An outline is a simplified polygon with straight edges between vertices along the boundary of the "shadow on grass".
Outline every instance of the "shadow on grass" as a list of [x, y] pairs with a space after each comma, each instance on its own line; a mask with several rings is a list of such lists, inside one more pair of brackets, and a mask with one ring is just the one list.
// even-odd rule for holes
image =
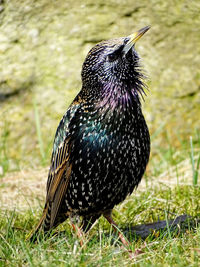
[[168, 219], [151, 223], [144, 224], [133, 226], [125, 227], [124, 229], [122, 226], [121, 230], [124, 234], [130, 241], [132, 240], [136, 240], [140, 238], [144, 240], [148, 238], [152, 239], [157, 238], [162, 238], [166, 236], [175, 237], [179, 236], [181, 234], [185, 233], [189, 230], [195, 230], [200, 224], [200, 218], [195, 218], [188, 215], [181, 215], [173, 219]]
[[[151, 223], [136, 225], [137, 226], [132, 226], [130, 225], [125, 227], [121, 226], [119, 229], [130, 242], [133, 242], [139, 240], [139, 239], [146, 240], [150, 241], [156, 239], [172, 238], [176, 238], [178, 237], [182, 234], [187, 233], [187, 231], [195, 231], [195, 230], [199, 225], [200, 227], [200, 218], [190, 216], [185, 214], [186, 215], [180, 215], [173, 219], [168, 219]], [[49, 235], [58, 238], [66, 236], [66, 231], [61, 231], [57, 232], [57, 231], [52, 234]], [[115, 242], [116, 241], [115, 236], [117, 239], [117, 233], [113, 233], [113, 238], [114, 238], [111, 243]], [[104, 235], [104, 236], [109, 238], [110, 237], [110, 233], [106, 231], [105, 230]], [[98, 239], [98, 235], [96, 235], [96, 242]], [[48, 238], [46, 235], [45, 239]]]

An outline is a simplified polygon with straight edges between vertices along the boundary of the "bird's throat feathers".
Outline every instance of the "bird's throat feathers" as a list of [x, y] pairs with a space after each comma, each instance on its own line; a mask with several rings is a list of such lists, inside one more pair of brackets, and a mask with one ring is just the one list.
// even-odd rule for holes
[[118, 110], [123, 110], [126, 108], [136, 107], [141, 105], [140, 104], [141, 98], [144, 99], [143, 95], [146, 95], [144, 89], [146, 89], [146, 86], [141, 79], [138, 79], [137, 82], [127, 85], [118, 84], [114, 83], [111, 81], [107, 81], [97, 86], [96, 85], [94, 89], [89, 89], [92, 93], [88, 93], [88, 88], [86, 89], [82, 88], [81, 93], [80, 91], [81, 99], [84, 101], [85, 98], [88, 103], [93, 103], [96, 107], [101, 109], [103, 108], [111, 110], [120, 109]]
[[135, 105], [137, 106], [139, 104], [140, 106], [140, 99], [137, 88], [128, 89], [122, 86], [111, 83], [113, 82], [109, 82], [103, 85], [102, 93], [102, 96], [100, 100], [96, 105], [101, 108], [105, 107], [107, 109], [114, 110], [116, 109], [123, 110], [126, 108], [130, 108]]
[[146, 85], [144, 82], [145, 77], [140, 69], [135, 69], [134, 78], [125, 80], [119, 79], [120, 80], [110, 78], [104, 80], [100, 79], [96, 79], [96, 83], [87, 83], [87, 86], [83, 86], [80, 92], [80, 99], [91, 106], [96, 110], [98, 110], [100, 114], [110, 112], [124, 113], [128, 114], [129, 112], [131, 113], [141, 107], [141, 98], [144, 99]]

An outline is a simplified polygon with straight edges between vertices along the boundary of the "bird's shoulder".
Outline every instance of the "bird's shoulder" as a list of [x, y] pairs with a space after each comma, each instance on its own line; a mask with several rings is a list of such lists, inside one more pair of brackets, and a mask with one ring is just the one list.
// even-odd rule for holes
[[82, 107], [82, 103], [75, 98], [75, 99], [69, 107], [65, 114], [63, 116], [57, 128], [54, 140], [53, 147], [52, 155], [51, 159], [51, 163], [48, 176], [47, 185], [47, 193], [49, 190], [50, 186], [55, 179], [58, 175], [58, 173], [62, 170], [69, 160], [70, 153], [71, 149], [70, 146], [71, 142], [71, 134], [70, 125], [73, 119], [76, 115], [76, 113]]
[[61, 146], [69, 134], [69, 126], [70, 122], [74, 116], [76, 112], [80, 105], [76, 104], [77, 105], [71, 105], [64, 115], [63, 115], [62, 119], [61, 119], [56, 131], [53, 148], [53, 154], [56, 153], [57, 149]]

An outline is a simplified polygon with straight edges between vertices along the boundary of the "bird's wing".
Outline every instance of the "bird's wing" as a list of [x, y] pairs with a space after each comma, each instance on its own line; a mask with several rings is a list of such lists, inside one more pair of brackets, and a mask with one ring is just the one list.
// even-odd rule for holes
[[55, 154], [52, 158], [52, 165], [50, 169], [48, 178], [49, 182], [49, 187], [47, 193], [46, 203], [48, 207], [50, 228], [54, 226], [55, 220], [59, 210], [61, 204], [66, 192], [70, 177], [71, 173], [72, 165], [72, 163], [70, 163], [70, 137], [65, 139], [64, 143], [58, 148]]
[[53, 227], [61, 204], [65, 195], [71, 174], [72, 168], [72, 163], [70, 159], [72, 142], [71, 131], [70, 133], [69, 125], [76, 112], [79, 107], [79, 104], [75, 104], [70, 107], [68, 111], [63, 117], [58, 127], [55, 138], [51, 162], [51, 166], [49, 172], [47, 184], [47, 190], [46, 205], [49, 211], [50, 228]]
[[60, 206], [65, 195], [71, 174], [72, 168], [72, 164], [70, 159], [71, 147], [71, 139], [69, 127], [70, 121], [74, 117], [76, 112], [79, 107], [78, 103], [77, 105], [71, 105], [67, 112], [63, 117], [57, 129], [56, 135], [55, 137], [52, 155], [50, 168], [48, 176], [47, 185], [47, 192], [46, 201], [42, 216], [39, 222], [34, 230], [29, 234], [27, 239], [34, 240], [36, 234], [40, 229], [42, 225], [47, 231], [55, 225], [55, 221], [59, 211]]

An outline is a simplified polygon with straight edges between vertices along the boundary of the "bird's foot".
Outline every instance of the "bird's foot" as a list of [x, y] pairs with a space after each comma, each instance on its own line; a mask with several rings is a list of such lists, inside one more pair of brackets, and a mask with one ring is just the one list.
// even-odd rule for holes
[[104, 213], [104, 216], [107, 220], [112, 226], [114, 230], [114, 231], [118, 233], [118, 236], [123, 245], [122, 248], [126, 250], [128, 253], [130, 258], [132, 259], [138, 256], [139, 255], [145, 253], [140, 249], [133, 250], [129, 249], [131, 248], [131, 243], [124, 237], [123, 233], [119, 230], [118, 226], [114, 221], [111, 216], [111, 211], [106, 212], [108, 213]]
[[[85, 236], [83, 232], [78, 226], [73, 223], [72, 222], [72, 227], [77, 236], [78, 236], [80, 245], [82, 248], [85, 242], [86, 244], [85, 237]], [[76, 245], [77, 247], [77, 244]]]
[[145, 252], [141, 249], [136, 249], [134, 250], [130, 249], [131, 245], [132, 244], [128, 243], [128, 246], [126, 246], [122, 245], [120, 248], [120, 250], [123, 250], [126, 254], [127, 252], [130, 259], [134, 259], [140, 255], [144, 253]]

